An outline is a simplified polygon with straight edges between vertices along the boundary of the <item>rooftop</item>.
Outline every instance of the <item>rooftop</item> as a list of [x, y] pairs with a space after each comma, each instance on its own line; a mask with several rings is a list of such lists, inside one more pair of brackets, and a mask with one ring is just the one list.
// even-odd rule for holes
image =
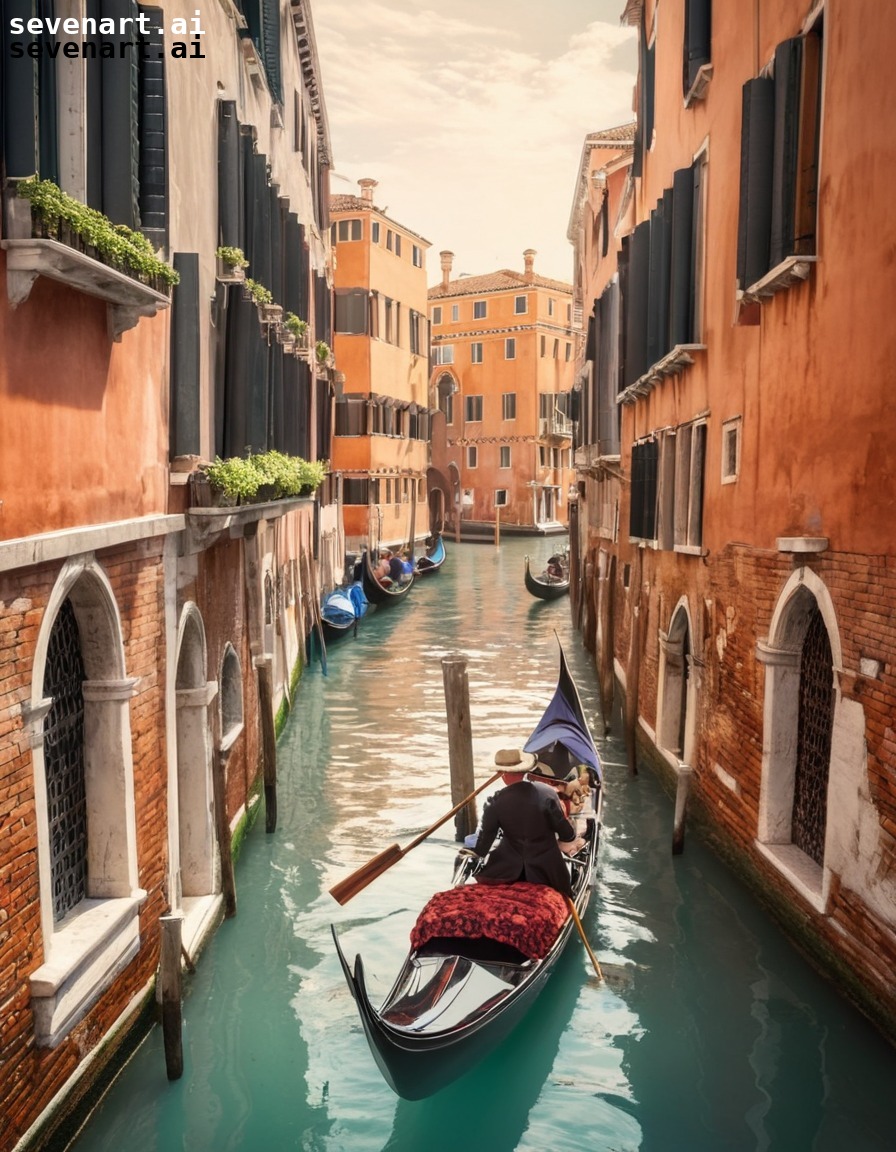
[[477, 276], [467, 276], [430, 288], [428, 294], [430, 300], [456, 296], [525, 289], [534, 287], [571, 294], [572, 284], [536, 275], [528, 279], [524, 273], [503, 269], [498, 271]]

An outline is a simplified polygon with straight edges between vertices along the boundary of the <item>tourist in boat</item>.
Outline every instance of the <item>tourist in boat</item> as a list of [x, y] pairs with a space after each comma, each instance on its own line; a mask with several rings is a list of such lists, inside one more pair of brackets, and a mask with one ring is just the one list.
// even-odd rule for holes
[[547, 885], [568, 896], [572, 894], [568, 871], [564, 861], [564, 852], [573, 853], [584, 843], [564, 813], [555, 790], [545, 783], [527, 779], [525, 774], [535, 766], [535, 757], [523, 752], [519, 766], [501, 773], [505, 786], [484, 805], [480, 831], [473, 850], [480, 858], [488, 854], [500, 829], [501, 840], [477, 875], [477, 881], [488, 883], [511, 883], [522, 880]]

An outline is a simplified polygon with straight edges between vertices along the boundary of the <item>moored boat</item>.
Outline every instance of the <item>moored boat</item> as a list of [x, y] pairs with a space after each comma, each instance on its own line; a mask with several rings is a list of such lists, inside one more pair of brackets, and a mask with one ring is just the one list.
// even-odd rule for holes
[[360, 584], [356, 583], [347, 589], [337, 588], [323, 599], [321, 605], [321, 623], [326, 641], [331, 642], [337, 640], [350, 633], [357, 634], [358, 623], [368, 610], [368, 601]]
[[446, 551], [443, 539], [440, 534], [431, 548], [416, 561], [416, 574], [425, 575], [437, 572], [446, 559]]
[[[387, 1083], [404, 1099], [419, 1099], [432, 1094], [467, 1072], [515, 1028], [546, 984], [576, 925], [567, 898], [546, 885], [519, 882], [511, 884], [475, 884], [475, 875], [482, 863], [474, 855], [459, 855], [452, 888], [436, 894], [421, 912], [412, 932], [410, 950], [391, 989], [379, 1008], [370, 1003], [361, 956], [351, 968], [341, 949], [335, 927], [332, 932], [347, 983], [355, 999], [371, 1051]], [[551, 703], [523, 749], [536, 757], [539, 776], [559, 782], [586, 779], [584, 806], [572, 818], [584, 837], [584, 847], [565, 859], [572, 887], [571, 903], [580, 918], [588, 903], [599, 841], [602, 798], [599, 760], [575, 685], [561, 650], [560, 675]]]
[[564, 566], [562, 557], [552, 557], [543, 573], [537, 577], [530, 571], [529, 556], [525, 557], [525, 586], [530, 593], [540, 599], [547, 600], [557, 599], [568, 593], [570, 581], [568, 563]]

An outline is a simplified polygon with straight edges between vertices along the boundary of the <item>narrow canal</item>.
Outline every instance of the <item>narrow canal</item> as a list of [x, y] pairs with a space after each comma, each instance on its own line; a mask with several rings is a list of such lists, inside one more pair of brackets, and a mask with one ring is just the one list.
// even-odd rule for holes
[[348, 955], [364, 954], [374, 995], [385, 993], [406, 950], [408, 932], [422, 903], [449, 880], [455, 848], [451, 822], [341, 909], [326, 892], [330, 886], [390, 843], [406, 843], [451, 807], [440, 657], [452, 650], [468, 655], [477, 779], [491, 775], [494, 750], [524, 741], [554, 689], [558, 636], [566, 649], [589, 715], [596, 718], [597, 698], [591, 664], [570, 624], [568, 602], [536, 603], [522, 588], [523, 555], [545, 560], [551, 542], [505, 541], [498, 551], [487, 545], [454, 546], [441, 573], [418, 584], [406, 603], [368, 618], [358, 635], [330, 649], [326, 678], [317, 664], [304, 676], [296, 709], [279, 745], [279, 830], [266, 836], [262, 817], [248, 837], [237, 868], [238, 915], [222, 925], [186, 987], [183, 1080], [168, 1084], [159, 1029], [146, 1040], [76, 1143], [77, 1152], [286, 1152], [455, 1152], [459, 1149], [619, 1152], [880, 1152], [894, 1147], [893, 1105], [896, 1053], [806, 964], [729, 872], [690, 834], [683, 857], [671, 857], [672, 804], [648, 771], [629, 779], [619, 737], [599, 741], [606, 768], [605, 822], [597, 886], [584, 923], [609, 979], [600, 985], [575, 937], [531, 1014], [501, 1048], [464, 1078], [431, 1099], [408, 1104], [391, 1094], [374, 1064], [332, 946], [330, 924], [337, 923]]

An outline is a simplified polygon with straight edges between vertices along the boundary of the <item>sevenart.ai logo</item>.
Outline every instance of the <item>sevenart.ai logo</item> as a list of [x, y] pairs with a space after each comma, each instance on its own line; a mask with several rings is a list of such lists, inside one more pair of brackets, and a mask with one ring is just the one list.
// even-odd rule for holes
[[166, 44], [166, 29], [160, 24], [152, 27], [145, 12], [133, 17], [112, 18], [38, 17], [9, 19], [8, 51], [13, 58], [76, 58], [107, 59], [122, 58], [134, 51], [144, 58], [160, 58], [166, 54], [173, 58], [186, 59], [204, 59], [201, 37], [206, 34], [201, 26], [201, 14], [197, 8], [192, 18], [177, 18], [172, 20], [167, 32], [170, 38]]

